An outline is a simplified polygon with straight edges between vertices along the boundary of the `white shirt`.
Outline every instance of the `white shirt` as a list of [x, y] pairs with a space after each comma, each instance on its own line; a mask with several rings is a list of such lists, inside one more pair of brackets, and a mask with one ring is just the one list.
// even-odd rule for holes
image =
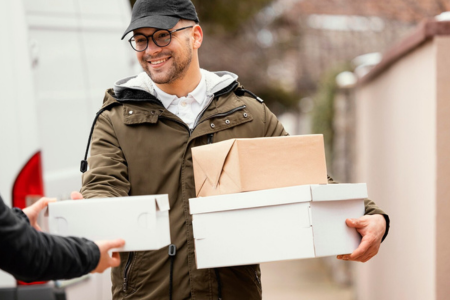
[[163, 91], [154, 84], [153, 85], [156, 93], [156, 97], [163, 103], [164, 107], [177, 116], [192, 129], [195, 121], [200, 112], [203, 110], [208, 103], [207, 98], [207, 93], [206, 84], [202, 73], [202, 77], [197, 87], [185, 97], [181, 97], [179, 98], [175, 95], [171, 95]]

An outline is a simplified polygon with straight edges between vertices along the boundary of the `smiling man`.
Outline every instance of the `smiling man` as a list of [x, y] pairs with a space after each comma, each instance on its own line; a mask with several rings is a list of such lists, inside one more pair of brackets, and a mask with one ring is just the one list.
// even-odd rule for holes
[[[170, 206], [171, 247], [153, 251], [121, 253], [122, 264], [112, 271], [113, 299], [202, 299], [249, 300], [262, 298], [260, 265], [243, 266], [215, 269], [197, 270], [195, 263], [195, 253], [191, 217], [189, 213], [188, 199], [195, 196], [191, 148], [233, 138], [247, 138], [281, 136], [288, 134], [281, 124], [257, 96], [243, 88], [237, 81], [237, 75], [227, 72], [211, 72], [200, 69], [198, 51], [203, 41], [203, 33], [193, 4], [188, 0], [138, 0], [133, 9], [132, 20], [123, 37], [130, 33], [129, 43], [135, 51], [144, 72], [135, 76], [120, 80], [106, 94], [103, 105], [94, 122], [89, 170], [83, 176], [82, 195], [76, 193], [73, 198], [115, 197], [132, 195], [169, 194]], [[376, 254], [383, 238], [387, 233], [387, 216], [372, 201], [366, 200], [366, 216], [357, 220], [348, 220], [348, 225], [356, 228], [364, 236], [361, 246], [351, 255], [339, 258], [349, 260], [366, 261]], [[82, 161], [82, 171], [87, 171], [87, 161]]]

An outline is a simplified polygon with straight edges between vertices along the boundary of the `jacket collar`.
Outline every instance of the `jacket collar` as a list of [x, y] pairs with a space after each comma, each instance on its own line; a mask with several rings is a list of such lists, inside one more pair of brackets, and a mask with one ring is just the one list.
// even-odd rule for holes
[[[114, 84], [114, 92], [115, 96], [119, 99], [124, 99], [124, 94], [129, 95], [131, 90], [137, 93], [144, 92], [151, 95], [156, 99], [156, 93], [154, 88], [154, 84], [148, 75], [144, 72], [143, 72], [135, 76], [125, 78], [118, 81]], [[211, 96], [222, 90], [227, 87], [231, 84], [237, 81], [238, 77], [236, 74], [229, 72], [224, 71], [216, 72], [211, 72], [201, 69], [202, 76], [205, 80], [207, 95]]]

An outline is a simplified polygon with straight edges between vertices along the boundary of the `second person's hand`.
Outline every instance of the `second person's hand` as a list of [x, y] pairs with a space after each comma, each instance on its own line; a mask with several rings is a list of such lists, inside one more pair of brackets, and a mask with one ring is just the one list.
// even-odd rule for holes
[[39, 231], [42, 231], [40, 227], [37, 223], [38, 216], [41, 211], [45, 208], [47, 207], [48, 203], [55, 202], [56, 202], [56, 198], [41, 198], [36, 202], [32, 205], [23, 209], [22, 211], [26, 214], [30, 222], [30, 225]]

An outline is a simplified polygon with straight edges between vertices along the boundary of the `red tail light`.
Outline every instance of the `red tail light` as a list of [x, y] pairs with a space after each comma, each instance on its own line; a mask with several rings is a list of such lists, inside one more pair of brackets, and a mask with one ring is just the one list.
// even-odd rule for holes
[[[34, 199], [43, 197], [44, 193], [42, 166], [41, 159], [41, 155], [39, 151], [34, 155], [33, 155], [20, 172], [15, 181], [12, 194], [13, 206], [22, 209], [28, 206], [27, 203], [27, 198]], [[47, 282], [40, 282], [26, 283], [21, 281], [17, 281], [19, 285], [28, 285], [43, 284]]]
[[35, 153], [22, 169], [17, 177], [13, 187], [13, 193], [12, 197], [13, 201], [13, 206], [22, 209], [28, 206], [26, 202], [27, 197], [43, 197], [44, 193], [42, 171], [41, 156], [40, 152]]

